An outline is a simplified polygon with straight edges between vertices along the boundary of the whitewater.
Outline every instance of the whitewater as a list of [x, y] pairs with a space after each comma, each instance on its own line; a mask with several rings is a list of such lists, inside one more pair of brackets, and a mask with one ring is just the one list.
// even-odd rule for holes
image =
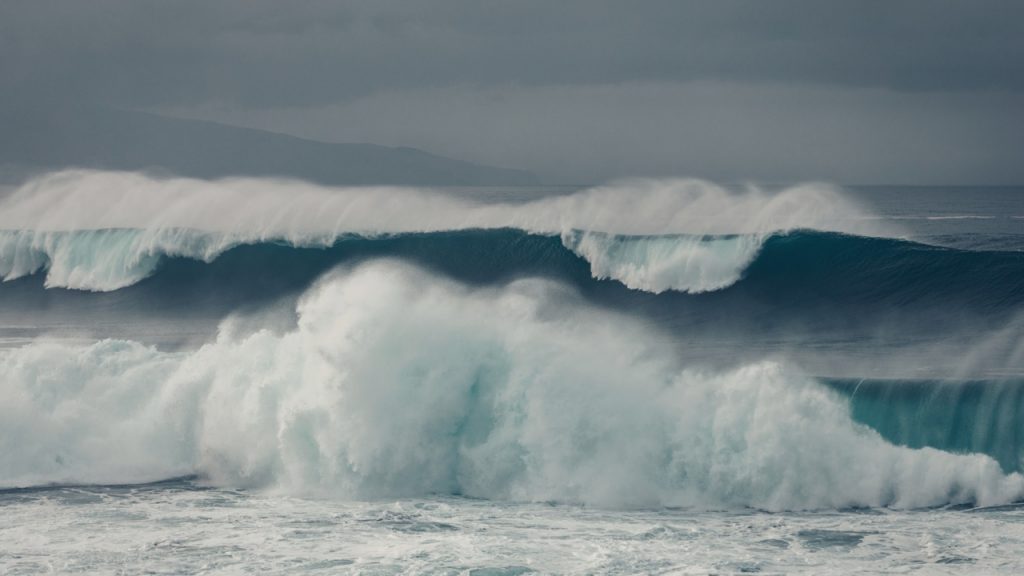
[[697, 180], [637, 180], [573, 189], [330, 188], [297, 181], [237, 178], [207, 181], [130, 173], [74, 170], [41, 175], [0, 193], [0, 504], [8, 524], [0, 529], [0, 572], [287, 571], [374, 573], [877, 573], [910, 566], [924, 572], [1019, 573], [1024, 526], [1024, 240], [1022, 190], [993, 190], [934, 212], [936, 191], [846, 190], [818, 183], [778, 188], [727, 187]]

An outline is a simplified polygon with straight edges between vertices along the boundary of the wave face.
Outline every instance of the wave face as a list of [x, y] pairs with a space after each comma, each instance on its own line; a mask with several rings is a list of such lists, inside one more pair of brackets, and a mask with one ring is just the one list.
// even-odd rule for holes
[[[0, 277], [7, 281], [45, 271], [45, 287], [106, 292], [130, 286], [154, 274], [164, 258], [187, 258], [209, 263], [230, 249], [243, 244], [261, 244], [266, 242], [230, 234], [208, 233], [185, 229], [159, 229], [155, 231], [119, 229], [103, 229], [67, 232], [0, 231]], [[595, 279], [617, 279], [629, 288], [656, 293], [672, 290], [693, 293], [717, 290], [735, 283], [762, 247], [765, 238], [755, 235], [729, 236], [626, 236], [574, 231], [562, 235], [562, 245], [588, 261]], [[343, 241], [339, 238], [304, 238], [287, 244], [297, 248], [314, 246], [329, 247]]]
[[771, 510], [877, 506], [918, 507], [962, 503], [996, 505], [1024, 497], [1024, 477], [1004, 473], [992, 457], [896, 446], [852, 418], [841, 393], [779, 362], [761, 362], [715, 373], [681, 367], [671, 347], [649, 326], [618, 314], [580, 305], [576, 294], [560, 283], [525, 279], [501, 287], [473, 289], [400, 262], [376, 261], [325, 276], [299, 300], [297, 327], [282, 332], [241, 330], [245, 322], [225, 321], [216, 340], [195, 351], [170, 353], [128, 341], [108, 340], [85, 346], [42, 342], [0, 352], [0, 486], [20, 486], [56, 482], [127, 482], [197, 473], [217, 484], [275, 489], [294, 493], [373, 497], [444, 493], [496, 499], [550, 500], [616, 506], [750, 506]]
[[[58, 233], [0, 232], [0, 272], [9, 280], [43, 273], [43, 286], [106, 291], [133, 292], [125, 289], [147, 279], [140, 291], [172, 292], [200, 285], [206, 298], [260, 299], [259, 286], [265, 287], [265, 299], [306, 286], [317, 276], [336, 265], [381, 257], [395, 257], [413, 261], [469, 283], [493, 283], [528, 274], [560, 279], [611, 306], [668, 318], [695, 313], [722, 316], [729, 308], [739, 312], [784, 311], [777, 321], [816, 314], [820, 306], [834, 307], [832, 314], [949, 308], [990, 316], [1005, 316], [1024, 304], [1024, 252], [979, 252], [936, 247], [900, 240], [801, 230], [764, 237], [742, 236], [616, 236], [576, 232], [558, 238], [512, 230], [477, 230], [309, 240], [306, 246], [280, 242], [248, 243], [234, 236], [165, 229], [153, 235], [138, 231], [100, 230]], [[0, 290], [15, 298], [13, 287], [0, 286]], [[617, 283], [600, 282], [601, 278], [614, 278]], [[659, 294], [656, 299], [635, 291]]]
[[850, 398], [852, 415], [857, 421], [870, 426], [893, 443], [913, 447], [928, 446], [959, 453], [985, 453], [996, 459], [1005, 470], [1021, 471], [1024, 467], [1024, 380], [1019, 379], [956, 382], [923, 380], [909, 381], [866, 380], [831, 380], [826, 383]]
[[[7, 281], [45, 271], [45, 287], [107, 292], [130, 286], [154, 274], [164, 258], [187, 258], [209, 263], [237, 245], [267, 242], [234, 234], [212, 233], [186, 229], [158, 229], [154, 231], [121, 229], [103, 229], [67, 232], [0, 231], [0, 278]], [[720, 289], [736, 282], [761, 248], [764, 238], [756, 235], [730, 236], [626, 236], [577, 231], [561, 235], [563, 246], [590, 262], [593, 278], [618, 280], [629, 288], [657, 293], [669, 290], [696, 293]], [[294, 247], [328, 247], [353, 238], [307, 238], [286, 243]]]

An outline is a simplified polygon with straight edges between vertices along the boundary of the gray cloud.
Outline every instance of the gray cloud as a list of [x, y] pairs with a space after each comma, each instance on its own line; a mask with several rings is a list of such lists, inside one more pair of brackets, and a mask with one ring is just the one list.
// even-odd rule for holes
[[662, 1], [612, 2], [605, 0], [546, 2], [531, 0], [484, 2], [446, 0], [435, 2], [217, 1], [69, 0], [4, 3], [0, 11], [0, 59], [10, 88], [26, 87], [56, 96], [72, 95], [125, 105], [194, 104], [215, 101], [251, 106], [287, 106], [331, 103], [379, 91], [464, 84], [478, 86], [576, 84], [708, 80], [834, 84], [912, 90], [1024, 89], [1024, 4], [1011, 1], [897, 1], [823, 2], [818, 0], [748, 1]]
[[554, 180], [588, 180], [642, 173], [689, 173], [719, 178], [828, 179], [847, 181], [1022, 181], [1024, 173], [1011, 151], [1021, 149], [1024, 90], [1024, 4], [1011, 0], [715, 1], [495, 1], [239, 1], [65, 0], [15, 1], [0, 3], [0, 101], [27, 103], [72, 101], [171, 112], [337, 141], [362, 140], [395, 145], [413, 145], [474, 160], [535, 170]]
[[1024, 181], [1024, 171], [1017, 159], [1024, 148], [1024, 105], [1016, 94], [998, 92], [904, 93], [889, 90], [709, 82], [564, 86], [480, 90], [458, 87], [393, 92], [328, 106], [246, 110], [221, 106], [169, 109], [169, 113], [293, 133], [320, 140], [377, 142], [388, 145], [410, 145], [477, 162], [530, 167], [554, 182], [587, 183], [627, 176], [685, 175], [721, 180], [785, 181], [819, 179], [851, 183], [1014, 183]]

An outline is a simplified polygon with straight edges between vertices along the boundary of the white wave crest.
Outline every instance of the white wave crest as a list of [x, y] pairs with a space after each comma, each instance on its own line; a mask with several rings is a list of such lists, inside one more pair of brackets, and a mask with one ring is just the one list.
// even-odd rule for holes
[[588, 232], [573, 232], [562, 235], [563, 244], [590, 263], [592, 275], [599, 279], [614, 278], [630, 288], [656, 293], [672, 290], [696, 293], [712, 291], [729, 286], [738, 281], [743, 272], [758, 254], [765, 239], [759, 235], [705, 236], [619, 236]]
[[0, 230], [0, 278], [11, 280], [46, 269], [45, 286], [98, 291], [110, 291], [134, 284], [152, 274], [163, 256], [178, 256], [210, 262], [226, 250], [243, 242], [231, 235], [203, 233], [191, 230], [169, 229], [141, 230], [106, 229], [63, 232], [51, 231]]
[[289, 331], [244, 333], [227, 321], [217, 340], [193, 352], [166, 353], [132, 342], [106, 340], [85, 347], [41, 342], [0, 353], [0, 486], [20, 486], [56, 482], [131, 482], [198, 472], [215, 484], [350, 498], [370, 498], [445, 493], [495, 499], [577, 502], [606, 506], [750, 506], [771, 510], [876, 506], [917, 507], [969, 502], [985, 505], [1006, 503], [1024, 496], [1024, 477], [1004, 474], [992, 458], [894, 446], [851, 419], [845, 400], [813, 380], [778, 363], [764, 362], [720, 373], [681, 369], [659, 335], [630, 319], [574, 304], [573, 294], [557, 284], [527, 279], [501, 289], [472, 290], [399, 263], [378, 261], [324, 279], [299, 301], [297, 327]]
[[[406, 188], [330, 188], [302, 182], [267, 179], [229, 179], [223, 180], [157, 179], [134, 173], [66, 171], [30, 180], [0, 202], [0, 275], [5, 281], [46, 268], [48, 286], [104, 291], [122, 288], [150, 274], [161, 254], [209, 260], [236, 244], [275, 240], [299, 245], [328, 244], [340, 236], [478, 229], [514, 228], [537, 234], [562, 235], [568, 247], [591, 262], [596, 277], [613, 278], [637, 289], [699, 291], [723, 288], [736, 280], [769, 234], [801, 228], [886, 236], [882, 222], [864, 217], [861, 210], [828, 185], [804, 185], [769, 194], [753, 187], [740, 193], [698, 180], [640, 180], [592, 188], [565, 195], [549, 195], [525, 202], [490, 202], [483, 196], [456, 195], [437, 190]], [[744, 239], [694, 240], [703, 236], [737, 236]], [[642, 241], [614, 236], [659, 237]]]

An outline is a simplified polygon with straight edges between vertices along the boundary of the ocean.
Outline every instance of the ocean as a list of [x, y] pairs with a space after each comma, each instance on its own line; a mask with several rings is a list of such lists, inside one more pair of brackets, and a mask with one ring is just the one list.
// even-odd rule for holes
[[293, 180], [239, 178], [205, 181], [116, 172], [71, 170], [39, 176], [0, 192], [0, 573], [717, 574], [1022, 573], [1024, 562], [1024, 187], [721, 186], [697, 180], [631, 180], [593, 187], [477, 188], [329, 188]]

